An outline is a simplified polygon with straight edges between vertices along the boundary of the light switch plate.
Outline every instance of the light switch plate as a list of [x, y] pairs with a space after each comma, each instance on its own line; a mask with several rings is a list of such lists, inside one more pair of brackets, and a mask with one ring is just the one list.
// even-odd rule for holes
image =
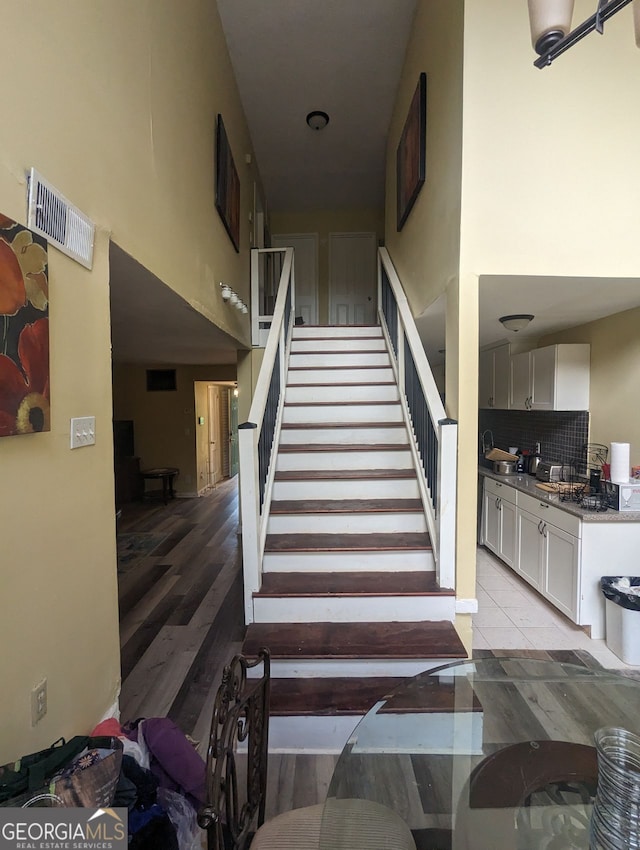
[[87, 417], [77, 417], [71, 419], [70, 438], [70, 445], [71, 449], [78, 448], [95, 444], [95, 416], [89, 416]]

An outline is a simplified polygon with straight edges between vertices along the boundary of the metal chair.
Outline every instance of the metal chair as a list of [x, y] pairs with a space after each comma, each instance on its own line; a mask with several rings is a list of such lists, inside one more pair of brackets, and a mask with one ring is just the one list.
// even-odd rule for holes
[[[270, 657], [268, 649], [261, 649], [255, 662], [239, 654], [225, 667], [214, 705], [206, 767], [206, 802], [198, 812], [198, 823], [207, 833], [207, 850], [246, 850], [251, 844], [251, 850], [319, 850], [320, 844], [336, 850], [416, 850], [410, 829], [399, 816], [389, 809], [376, 803], [358, 799], [330, 800], [326, 803], [295, 809], [264, 822], [267, 771], [270, 676]], [[238, 763], [236, 746], [246, 741], [246, 776]], [[246, 671], [263, 664], [261, 678], [249, 678]]]
[[[270, 671], [270, 657], [268, 649], [261, 649], [254, 661], [237, 654], [224, 669], [222, 679], [214, 704], [206, 765], [206, 802], [198, 814], [198, 823], [207, 833], [207, 850], [244, 850], [248, 847], [253, 831], [263, 823], [265, 811], [268, 745]], [[246, 771], [239, 770], [236, 756], [238, 742], [246, 742]], [[249, 678], [246, 672], [262, 664], [261, 678]]]

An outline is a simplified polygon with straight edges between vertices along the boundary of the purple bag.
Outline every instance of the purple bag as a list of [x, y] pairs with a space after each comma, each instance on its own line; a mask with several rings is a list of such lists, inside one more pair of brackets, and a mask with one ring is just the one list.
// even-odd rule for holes
[[171, 719], [164, 717], [141, 718], [125, 726], [124, 731], [129, 739], [136, 741], [141, 733], [150, 755], [150, 770], [157, 779], [160, 787], [181, 793], [197, 809], [205, 802], [205, 776], [206, 766], [204, 761], [179, 727]]

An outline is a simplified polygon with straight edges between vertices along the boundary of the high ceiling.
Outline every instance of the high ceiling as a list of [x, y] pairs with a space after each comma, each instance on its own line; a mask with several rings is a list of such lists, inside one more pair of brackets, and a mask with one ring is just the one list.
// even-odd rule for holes
[[[386, 136], [417, 0], [217, 0], [270, 211], [290, 211], [383, 205]], [[218, 330], [169, 289], [116, 248], [112, 260], [113, 359], [147, 363], [235, 363], [237, 342]], [[507, 339], [528, 340], [640, 305], [640, 280], [484, 276], [480, 280], [480, 345]], [[431, 363], [443, 361], [445, 301], [441, 298], [416, 321]], [[536, 318], [528, 328], [514, 335], [504, 330], [497, 319], [508, 313], [533, 313]], [[311, 110], [325, 110], [331, 118], [326, 129], [313, 132], [304, 120]]]
[[[384, 199], [384, 185], [386, 137], [417, 0], [229, 0], [217, 0], [218, 6], [266, 194], [268, 207], [272, 211], [382, 206]], [[311, 130], [304, 119], [313, 110], [323, 110], [331, 117], [327, 127], [319, 131]]]

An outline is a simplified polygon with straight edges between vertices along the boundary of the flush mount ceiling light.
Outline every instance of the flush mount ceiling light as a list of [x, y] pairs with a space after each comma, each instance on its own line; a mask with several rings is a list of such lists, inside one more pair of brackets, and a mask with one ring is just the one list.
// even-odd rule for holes
[[513, 314], [500, 317], [499, 320], [507, 330], [516, 332], [523, 329], [534, 319], [534, 315], [530, 314]]
[[329, 115], [323, 111], [311, 111], [306, 117], [306, 122], [310, 128], [317, 131], [325, 128], [329, 122]]
[[[542, 68], [550, 65], [552, 61], [590, 33], [596, 31], [601, 34], [604, 32], [604, 23], [633, 0], [596, 0], [596, 13], [570, 31], [574, 0], [528, 0], [532, 44], [539, 57], [534, 63], [535, 67]], [[633, 4], [635, 37], [637, 46], [640, 46], [640, 0], [636, 0]]]

